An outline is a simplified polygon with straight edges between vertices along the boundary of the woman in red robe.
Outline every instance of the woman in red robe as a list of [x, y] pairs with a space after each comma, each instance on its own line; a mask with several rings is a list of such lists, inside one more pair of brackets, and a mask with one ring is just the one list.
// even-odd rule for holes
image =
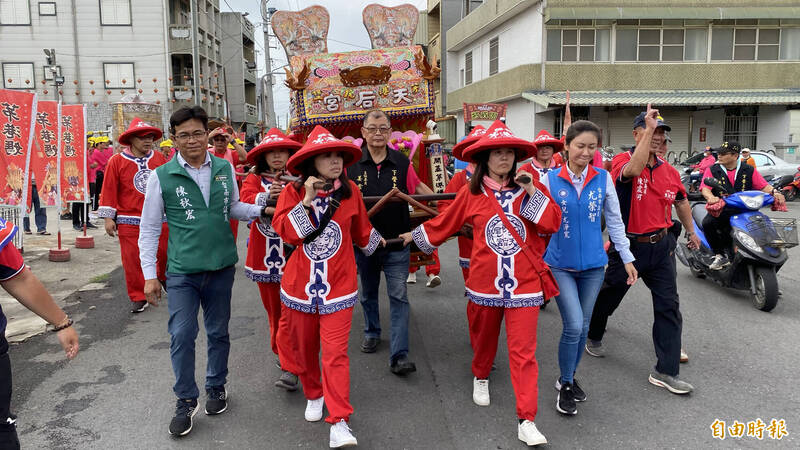
[[545, 236], [556, 232], [560, 227], [561, 211], [537, 177], [525, 172], [516, 173], [517, 162], [535, 155], [536, 147], [528, 141], [518, 138], [500, 121], [495, 121], [480, 140], [463, 151], [463, 160], [474, 163], [476, 167], [468, 185], [461, 188], [452, 204], [440, 215], [401, 236], [407, 244], [413, 240], [423, 252], [430, 253], [466, 223], [473, 224], [473, 245], [466, 288], [469, 328], [474, 355], [472, 364], [473, 380], [473, 401], [479, 406], [488, 406], [490, 402], [488, 377], [496, 354], [501, 323], [505, 321], [511, 378], [515, 393], [518, 422], [518, 438], [529, 445], [546, 444], [546, 438], [536, 429], [538, 367], [535, 355], [539, 307], [544, 300], [558, 294], [558, 288], [549, 269], [541, 259], [546, 245]]

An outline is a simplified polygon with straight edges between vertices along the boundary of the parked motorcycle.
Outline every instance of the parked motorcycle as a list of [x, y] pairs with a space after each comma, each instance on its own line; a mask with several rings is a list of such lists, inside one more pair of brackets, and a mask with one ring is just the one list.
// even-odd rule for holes
[[777, 177], [770, 180], [768, 182], [773, 188], [780, 191], [784, 187], [788, 185], [793, 181], [794, 177], [793, 175], [785, 175], [783, 176]]
[[791, 181], [780, 188], [786, 199], [786, 201], [793, 201], [797, 198], [800, 193], [800, 167], [798, 167], [798, 172], [793, 176]]
[[[692, 214], [695, 230], [702, 244], [699, 249], [690, 249], [684, 242], [678, 245], [676, 253], [681, 263], [688, 267], [693, 275], [699, 278], [710, 278], [722, 286], [742, 290], [749, 290], [753, 296], [753, 306], [760, 310], [769, 312], [777, 305], [779, 294], [777, 273], [788, 259], [786, 249], [798, 245], [798, 239], [796, 219], [770, 218], [758, 210], [774, 203], [774, 197], [761, 191], [745, 191], [732, 194], [724, 198], [727, 208], [734, 208], [739, 212], [731, 216], [730, 221], [732, 229], [732, 244], [726, 251], [730, 264], [721, 270], [713, 270], [709, 268], [715, 256], [702, 229], [703, 220], [708, 213], [705, 202], [692, 204]], [[711, 188], [715, 195], [721, 196], [724, 191], [717, 180], [709, 177], [704, 180], [705, 184]]]

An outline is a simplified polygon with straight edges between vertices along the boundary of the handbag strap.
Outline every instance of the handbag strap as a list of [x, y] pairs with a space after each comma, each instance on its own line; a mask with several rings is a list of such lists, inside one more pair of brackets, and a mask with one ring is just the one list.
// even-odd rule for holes
[[332, 217], [340, 205], [340, 201], [342, 194], [341, 189], [337, 189], [329, 198], [328, 203], [328, 208], [321, 218], [318, 227], [310, 234], [303, 239], [304, 244], [308, 244], [317, 238], [325, 229], [332, 218]]

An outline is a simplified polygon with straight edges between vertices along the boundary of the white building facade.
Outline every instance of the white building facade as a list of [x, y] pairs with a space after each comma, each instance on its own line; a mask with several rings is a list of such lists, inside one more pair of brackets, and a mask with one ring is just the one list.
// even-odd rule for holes
[[[57, 99], [45, 49], [55, 49], [55, 66], [63, 78], [62, 99], [65, 104], [86, 103], [90, 130], [106, 129], [112, 125], [111, 105], [134, 93], [140, 95], [144, 101], [162, 105], [164, 122], [157, 125], [166, 128], [169, 116], [174, 108], [194, 103], [191, 87], [191, 18], [189, 2], [181, 0], [1, 0], [0, 5], [0, 69], [4, 88], [36, 91], [41, 99]], [[198, 20], [211, 31], [204, 33], [200, 28], [200, 36], [207, 36], [209, 51], [203, 46], [200, 51], [201, 69], [205, 67], [207, 84], [201, 92], [204, 99], [200, 104], [206, 108], [210, 116], [223, 117], [224, 113], [221, 89], [213, 89], [212, 73], [219, 66], [214, 57], [215, 30], [220, 29], [218, 1], [199, 0]], [[175, 58], [188, 55], [189, 72]], [[215, 53], [219, 54], [219, 37]], [[176, 42], [185, 42], [181, 49]]]
[[731, 139], [757, 150], [773, 150], [776, 144], [800, 141], [800, 24], [800, 9], [794, 1], [758, 2], [757, 6], [734, 0], [726, 7], [708, 7], [706, 2], [684, 0], [662, 2], [646, 9], [629, 7], [630, 2], [563, 0], [559, 1], [505, 0], [486, 0], [452, 28], [447, 35], [448, 67], [458, 67], [447, 72], [447, 113], [458, 115], [458, 135], [465, 133], [461, 103], [497, 102], [508, 104], [507, 123], [519, 135], [531, 140], [541, 128], [560, 135], [566, 89], [571, 91], [573, 119], [590, 119], [604, 129], [603, 144], [620, 148], [632, 144], [632, 121], [651, 101], [673, 128], [671, 149], [678, 158]]

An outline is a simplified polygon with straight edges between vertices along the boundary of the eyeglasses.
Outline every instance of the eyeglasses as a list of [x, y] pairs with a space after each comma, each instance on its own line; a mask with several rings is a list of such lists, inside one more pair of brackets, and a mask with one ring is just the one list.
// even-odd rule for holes
[[361, 127], [365, 130], [366, 130], [368, 134], [375, 134], [379, 132], [379, 133], [384, 134], [388, 133], [391, 129], [392, 128], [387, 126], [375, 127], [372, 126], [368, 127]]
[[207, 134], [207, 131], [197, 131], [191, 134], [187, 133], [182, 133], [175, 136], [177, 140], [178, 139], [184, 141], [189, 141], [192, 137], [196, 140], [203, 140]]

